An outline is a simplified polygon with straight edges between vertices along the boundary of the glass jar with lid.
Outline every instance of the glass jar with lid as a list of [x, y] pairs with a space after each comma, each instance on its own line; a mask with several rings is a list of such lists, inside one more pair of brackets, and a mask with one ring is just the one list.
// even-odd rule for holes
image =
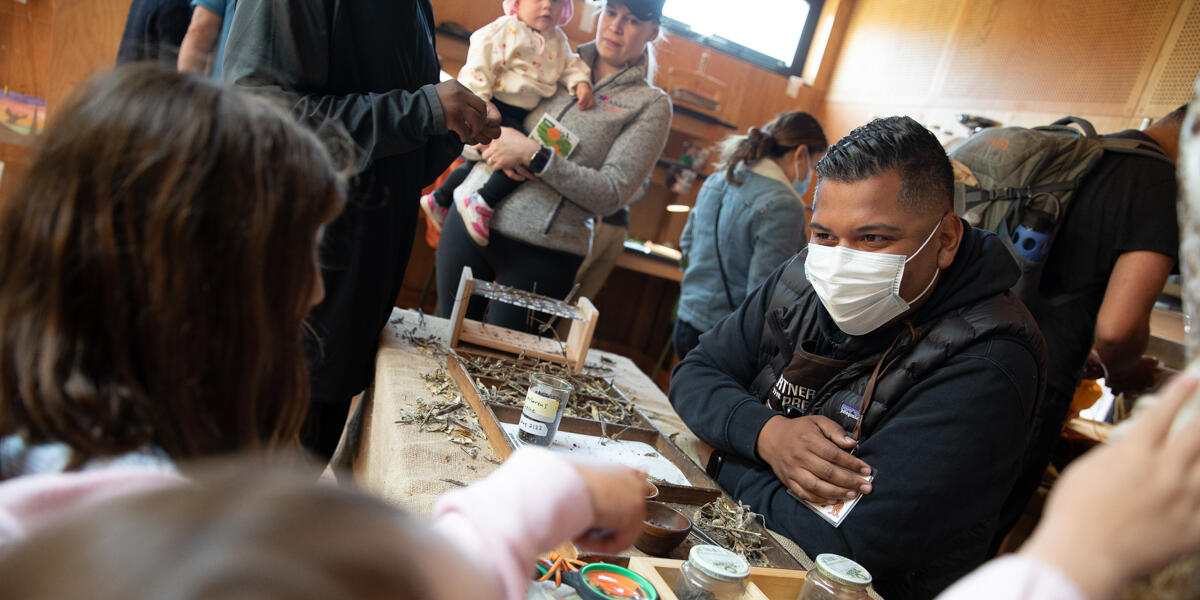
[[866, 600], [868, 596], [867, 589], [872, 580], [870, 573], [859, 564], [847, 558], [834, 554], [819, 554], [815, 560], [815, 567], [808, 572], [798, 600]]
[[681, 600], [741, 600], [746, 597], [747, 581], [750, 571], [749, 565], [744, 558], [720, 546], [706, 545], [697, 545], [690, 549], [688, 559], [682, 564], [680, 573], [671, 591]]

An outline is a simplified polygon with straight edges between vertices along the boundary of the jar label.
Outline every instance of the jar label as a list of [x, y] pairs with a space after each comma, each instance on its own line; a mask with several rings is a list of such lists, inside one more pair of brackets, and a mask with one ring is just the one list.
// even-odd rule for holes
[[547, 424], [534, 419], [530, 418], [523, 414], [518, 423], [519, 429], [531, 434], [538, 436], [547, 436], [549, 432]]
[[559, 406], [559, 401], [552, 397], [537, 393], [531, 388], [527, 394], [524, 405], [523, 414], [542, 421], [548, 422], [552, 422], [556, 419]]

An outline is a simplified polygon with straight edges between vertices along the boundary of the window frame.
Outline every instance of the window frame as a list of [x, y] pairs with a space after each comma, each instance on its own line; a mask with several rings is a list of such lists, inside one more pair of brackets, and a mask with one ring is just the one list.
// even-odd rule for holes
[[775, 58], [722, 37], [714, 35], [706, 35], [693, 31], [688, 24], [664, 15], [660, 18], [662, 27], [671, 34], [721, 52], [755, 66], [785, 76], [801, 76], [812, 44], [816, 29], [825, 0], [807, 0], [809, 4], [809, 13], [797, 44], [791, 67], [782, 63]]

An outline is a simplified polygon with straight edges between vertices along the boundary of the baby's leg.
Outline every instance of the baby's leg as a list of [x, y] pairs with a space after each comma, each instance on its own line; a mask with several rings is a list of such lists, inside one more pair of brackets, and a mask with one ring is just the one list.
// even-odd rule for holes
[[453, 192], [466, 178], [469, 174], [475, 163], [471, 161], [467, 161], [452, 171], [438, 188], [433, 193], [434, 198], [439, 207], [448, 208], [453, 202]]
[[511, 179], [502, 171], [495, 171], [484, 185], [480, 189], [478, 193], [487, 203], [490, 208], [494, 210], [523, 182]]

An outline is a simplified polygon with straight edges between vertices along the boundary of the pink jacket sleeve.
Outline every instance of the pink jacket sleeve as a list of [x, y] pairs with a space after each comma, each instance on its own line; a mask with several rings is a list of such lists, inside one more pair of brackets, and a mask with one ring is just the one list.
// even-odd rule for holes
[[435, 506], [433, 527], [461, 551], [478, 564], [487, 566], [504, 587], [508, 600], [524, 600], [536, 556], [584, 533], [594, 519], [594, 510], [584, 482], [576, 470], [562, 457], [544, 449], [524, 448], [514, 453], [495, 473], [480, 482], [444, 495]]
[[1019, 554], [1010, 554], [989, 561], [941, 593], [936, 600], [970, 600], [982, 598], [997, 600], [1087, 600], [1074, 582], [1054, 567]]
[[113, 468], [77, 473], [63, 473], [22, 476], [0, 483], [0, 548], [27, 536], [32, 530], [69, 512], [120, 496], [153, 490], [186, 482], [179, 474], [161, 469], [137, 468]]

